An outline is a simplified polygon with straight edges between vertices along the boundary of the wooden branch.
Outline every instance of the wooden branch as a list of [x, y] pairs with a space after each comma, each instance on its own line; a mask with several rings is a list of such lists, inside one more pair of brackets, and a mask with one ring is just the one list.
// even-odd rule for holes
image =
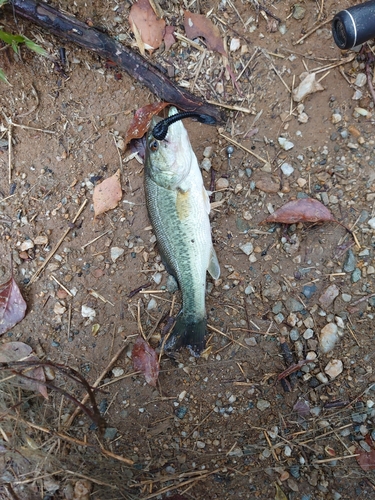
[[9, 5], [14, 13], [40, 26], [58, 37], [74, 43], [99, 55], [114, 62], [136, 80], [143, 84], [162, 100], [174, 104], [181, 109], [187, 111], [194, 111], [212, 116], [220, 123], [225, 118], [217, 107], [206, 102], [178, 86], [159, 70], [147, 61], [144, 57], [118, 42], [108, 35], [80, 21], [73, 16], [58, 10], [45, 3], [39, 3], [34, 0], [10, 0]]

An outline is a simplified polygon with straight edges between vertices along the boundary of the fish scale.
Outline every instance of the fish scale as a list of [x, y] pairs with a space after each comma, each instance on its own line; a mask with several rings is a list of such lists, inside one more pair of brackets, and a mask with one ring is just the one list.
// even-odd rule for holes
[[[152, 134], [152, 129], [160, 119], [154, 118], [148, 133], [145, 162], [145, 186], [147, 207], [152, 226], [156, 236], [160, 254], [168, 272], [176, 278], [182, 293], [183, 306], [166, 345], [166, 349], [173, 350], [185, 345], [191, 348], [193, 352], [198, 353], [204, 348], [204, 338], [206, 331], [206, 314], [205, 305], [206, 275], [207, 269], [216, 280], [219, 276], [220, 269], [212, 243], [209, 216], [209, 201], [197, 160], [182, 122], [177, 122], [170, 126], [164, 140], [156, 141]], [[169, 113], [174, 115], [176, 110], [172, 107]]]

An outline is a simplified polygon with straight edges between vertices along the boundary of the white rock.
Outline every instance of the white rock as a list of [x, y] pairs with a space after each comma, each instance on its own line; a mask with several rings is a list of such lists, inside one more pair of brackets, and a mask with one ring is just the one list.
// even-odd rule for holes
[[317, 355], [315, 351], [310, 351], [308, 352], [307, 352], [306, 356], [306, 360], [311, 361], [313, 361], [317, 359]]
[[232, 38], [232, 39], [230, 43], [230, 51], [233, 52], [239, 49], [240, 47], [240, 39], [238, 38]]
[[247, 242], [247, 243], [239, 245], [239, 247], [245, 254], [249, 256], [249, 255], [253, 253], [253, 244], [251, 242]]
[[321, 331], [319, 344], [322, 352], [325, 353], [332, 351], [338, 339], [338, 328], [336, 324], [332, 323], [328, 323]]
[[336, 359], [332, 359], [327, 365], [324, 370], [327, 375], [332, 379], [336, 378], [336, 377], [342, 373], [343, 369], [343, 364], [341, 360]]
[[116, 247], [112, 247], [110, 251], [111, 258], [114, 263], [115, 263], [118, 258], [123, 255], [125, 250], [122, 248]]
[[287, 445], [286, 447], [285, 445], [284, 453], [286, 457], [290, 457], [292, 452], [291, 448], [289, 448], [291, 447]]
[[235, 402], [237, 398], [236, 397], [235, 395], [231, 395], [228, 400], [229, 403], [231, 404]]
[[205, 147], [205, 148], [203, 152], [203, 156], [206, 158], [210, 158], [212, 156], [213, 148], [212, 146], [209, 146]]
[[312, 338], [314, 335], [314, 331], [310, 328], [309, 328], [304, 332], [303, 336], [305, 340], [306, 338], [306, 340]]
[[307, 123], [309, 119], [309, 117], [305, 112], [301, 112], [303, 113], [298, 114], [297, 118], [299, 123]]
[[315, 92], [324, 90], [324, 87], [320, 83], [316, 81], [316, 73], [303, 73], [301, 76], [302, 80], [300, 84], [293, 90], [292, 94], [294, 102], [300, 102], [304, 100], [308, 95]]
[[112, 369], [112, 373], [114, 377], [119, 377], [123, 375], [124, 373], [124, 369], [119, 367], [116, 367]]
[[149, 311], [157, 308], [157, 301], [153, 298], [151, 298], [147, 306], [147, 310]]
[[375, 218], [371, 218], [368, 222], [369, 226], [373, 229], [375, 229]]
[[245, 293], [246, 295], [250, 295], [250, 294], [254, 293], [254, 288], [250, 285], [248, 285], [245, 289]]
[[91, 321], [96, 315], [96, 311], [92, 308], [86, 305], [82, 305], [81, 309], [81, 313], [82, 317], [87, 318], [89, 318]]
[[210, 159], [208, 158], [204, 158], [201, 163], [201, 168], [208, 172], [210, 171], [212, 164]]
[[20, 246], [20, 250], [22, 251], [26, 251], [32, 248], [34, 248], [34, 242], [30, 239], [23, 241]]
[[278, 142], [280, 146], [280, 147], [286, 151], [287, 151], [293, 148], [295, 144], [283, 137], [280, 137], [278, 138]]
[[319, 372], [316, 376], [316, 377], [321, 383], [326, 384], [329, 382], [328, 378], [326, 376], [323, 372]]
[[161, 273], [157, 273], [152, 277], [153, 281], [157, 284], [160, 284], [162, 279], [162, 275]]
[[35, 245], [47, 245], [48, 243], [48, 237], [44, 235], [38, 235], [34, 240]]
[[66, 311], [66, 307], [61, 304], [60, 302], [56, 302], [55, 306], [54, 307], [54, 313], [58, 315], [62, 315]]
[[356, 89], [353, 95], [352, 100], [360, 100], [363, 96], [363, 92], [357, 89]]
[[356, 77], [355, 84], [356, 86], [361, 87], [365, 85], [367, 80], [366, 74], [362, 73], [358, 73]]
[[294, 172], [294, 169], [291, 164], [285, 162], [285, 163], [282, 164], [281, 169], [284, 175], [288, 177]]
[[337, 113], [335, 113], [332, 115], [332, 119], [331, 119], [333, 124], [337, 124], [338, 123], [342, 120], [342, 118], [341, 114]]
[[344, 322], [342, 318], [338, 316], [335, 316], [335, 321], [338, 327], [339, 328], [344, 329], [345, 327], [345, 326]]

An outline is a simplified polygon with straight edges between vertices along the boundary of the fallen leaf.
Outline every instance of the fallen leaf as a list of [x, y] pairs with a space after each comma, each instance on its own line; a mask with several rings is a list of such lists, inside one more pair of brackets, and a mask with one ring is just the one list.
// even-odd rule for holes
[[224, 46], [220, 31], [218, 27], [212, 23], [212, 21], [204, 15], [192, 13], [186, 10], [184, 13], [184, 26], [186, 35], [190, 40], [199, 37], [203, 37], [208, 48], [217, 52], [225, 56], [227, 55]]
[[330, 211], [319, 201], [311, 198], [300, 198], [302, 199], [293, 200], [287, 203], [266, 218], [262, 223], [269, 223], [276, 222], [288, 224], [292, 224], [300, 222], [321, 222], [326, 221], [337, 222]]
[[165, 29], [164, 41], [165, 45], [165, 49], [166, 51], [169, 50], [172, 45], [176, 42], [176, 38], [174, 36], [175, 26], [168, 25]]
[[[9, 342], [4, 344], [0, 345], [0, 363], [9, 363], [19, 361], [39, 361], [39, 358], [33, 354], [32, 348], [26, 344], [21, 342]], [[42, 366], [30, 369], [28, 368], [22, 368], [24, 371], [26, 376], [37, 380], [29, 380], [20, 376], [17, 376], [10, 380], [10, 382], [27, 390], [38, 391], [45, 399], [49, 399], [46, 386], [36, 381], [45, 382], [45, 374]]]
[[142, 138], [147, 131], [151, 122], [153, 116], [157, 114], [167, 106], [169, 105], [169, 103], [163, 102], [157, 102], [155, 103], [149, 104], [137, 110], [129, 127], [125, 139], [125, 146], [133, 139], [138, 139]]
[[93, 196], [93, 201], [95, 217], [112, 209], [116, 208], [118, 204], [122, 197], [122, 192], [120, 180], [120, 169], [114, 175], [106, 179], [101, 183], [95, 186]]
[[278, 484], [276, 482], [274, 483], [276, 490], [275, 500], [287, 500], [287, 498], [285, 494]]
[[156, 386], [157, 381], [159, 373], [159, 366], [158, 357], [155, 351], [142, 337], [143, 336], [138, 336], [133, 348], [132, 355], [133, 368], [137, 371], [141, 371], [144, 375], [147, 383], [152, 386]]
[[148, 0], [139, 0], [131, 6], [129, 18], [129, 22], [132, 30], [136, 37], [136, 38], [140, 37], [143, 43], [141, 46], [138, 44], [141, 52], [144, 56], [144, 49], [151, 51], [155, 50], [161, 45], [165, 31], [165, 21], [157, 17]]
[[355, 457], [359, 465], [364, 471], [375, 470], [375, 450], [371, 450], [370, 452], [367, 452], [361, 448], [357, 448], [356, 453], [359, 455]]
[[306, 417], [309, 416], [310, 412], [310, 406], [308, 402], [302, 399], [299, 399], [293, 407], [293, 409], [296, 413], [302, 417]]
[[5, 333], [24, 318], [27, 306], [13, 277], [11, 277], [8, 281], [0, 285], [0, 335]]

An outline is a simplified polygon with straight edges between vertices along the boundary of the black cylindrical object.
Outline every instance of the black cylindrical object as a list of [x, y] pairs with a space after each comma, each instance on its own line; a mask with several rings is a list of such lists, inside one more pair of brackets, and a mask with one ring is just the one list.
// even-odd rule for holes
[[375, 0], [371, 0], [364, 3], [351, 7], [346, 10], [340, 11], [334, 18], [332, 22], [332, 32], [335, 42], [340, 49], [350, 49], [367, 41], [370, 39], [375, 37]]

